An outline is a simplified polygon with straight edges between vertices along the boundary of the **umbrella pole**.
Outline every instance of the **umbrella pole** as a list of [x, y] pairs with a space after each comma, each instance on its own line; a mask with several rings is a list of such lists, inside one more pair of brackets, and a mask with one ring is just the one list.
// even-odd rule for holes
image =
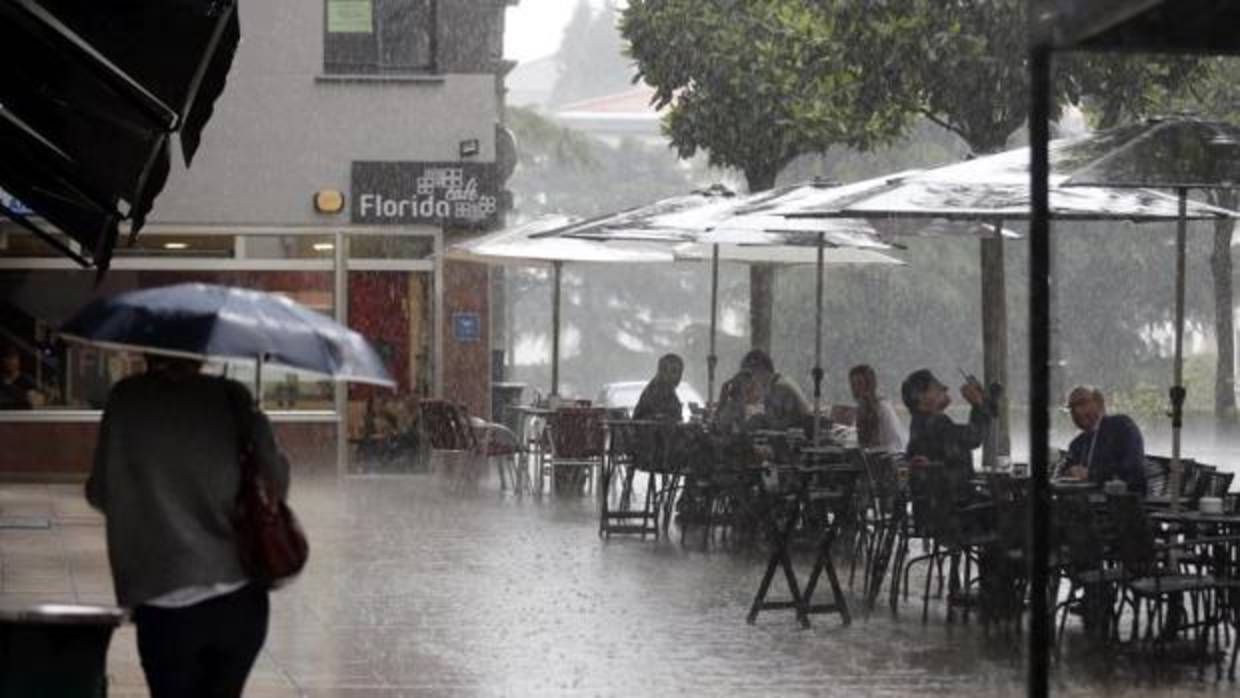
[[561, 282], [562, 262], [556, 260], [553, 264], [552, 325], [551, 370], [551, 396], [558, 396], [559, 392], [560, 327], [561, 321]]
[[822, 338], [824, 275], [824, 235], [819, 233], [817, 243], [816, 277], [816, 321], [815, 344], [815, 365], [812, 372], [814, 388], [814, 420], [812, 428], [813, 445], [817, 446], [820, 442], [821, 388], [824, 372], [822, 368]]
[[1171, 511], [1180, 510], [1179, 502], [1183, 481], [1183, 465], [1181, 459], [1181, 435], [1183, 416], [1183, 405], [1186, 395], [1186, 390], [1183, 385], [1183, 346], [1185, 299], [1187, 203], [1187, 187], [1178, 187], [1179, 211], [1177, 222], [1175, 275], [1175, 306], [1174, 383], [1170, 390], [1170, 397], [1172, 405], [1172, 452], [1170, 480]]
[[255, 392], [254, 399], [255, 405], [261, 409], [262, 401], [262, 373], [264, 362], [264, 356], [260, 352], [256, 358]]
[[710, 332], [709, 341], [709, 352], [707, 358], [707, 385], [708, 391], [706, 399], [708, 405], [713, 402], [715, 393], [714, 388], [717, 363], [716, 342], [717, 328], [719, 265], [719, 245], [715, 243], [712, 247], [711, 268]]

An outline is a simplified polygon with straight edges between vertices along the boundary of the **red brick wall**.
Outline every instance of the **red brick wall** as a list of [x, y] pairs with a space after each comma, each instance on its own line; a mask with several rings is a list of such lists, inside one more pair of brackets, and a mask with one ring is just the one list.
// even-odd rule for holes
[[[471, 414], [490, 418], [490, 375], [489, 296], [488, 269], [485, 265], [458, 261], [445, 261], [444, 317], [442, 321], [443, 343], [443, 397], [465, 404]], [[453, 315], [461, 312], [474, 312], [480, 315], [481, 335], [477, 341], [460, 341], [454, 336]]]

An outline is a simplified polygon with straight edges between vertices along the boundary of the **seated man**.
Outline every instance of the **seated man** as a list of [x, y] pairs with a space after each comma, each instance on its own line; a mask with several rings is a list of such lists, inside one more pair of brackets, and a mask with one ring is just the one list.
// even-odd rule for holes
[[982, 445], [990, 425], [991, 415], [984, 407], [985, 395], [980, 385], [970, 382], [960, 388], [961, 396], [971, 404], [969, 423], [957, 424], [944, 413], [951, 401], [948, 390], [927, 368], [910, 373], [901, 386], [902, 399], [912, 416], [906, 453], [911, 465], [924, 465], [929, 462], [942, 462], [947, 468], [960, 471], [966, 478], [974, 473], [972, 451]]
[[762, 396], [762, 417], [752, 420], [760, 423], [760, 428], [780, 430], [792, 428], [802, 428], [809, 432], [812, 425], [812, 409], [796, 383], [774, 370], [773, 361], [767, 353], [759, 349], [753, 349], [742, 359], [740, 367], [742, 371], [748, 371], [752, 377], [755, 388]]
[[681, 380], [684, 367], [683, 359], [677, 355], [669, 353], [661, 357], [658, 362], [656, 375], [645, 387], [633, 411], [633, 419], [654, 420], [680, 423], [683, 419], [682, 405], [675, 391]]
[[1067, 404], [1074, 424], [1082, 431], [1070, 444], [1059, 476], [1067, 478], [1085, 480], [1100, 484], [1118, 478], [1126, 483], [1128, 492], [1146, 496], [1146, 481], [1143, 437], [1135, 422], [1126, 415], [1106, 415], [1104, 396], [1098, 388], [1084, 385], [1075, 387], [1069, 394]]

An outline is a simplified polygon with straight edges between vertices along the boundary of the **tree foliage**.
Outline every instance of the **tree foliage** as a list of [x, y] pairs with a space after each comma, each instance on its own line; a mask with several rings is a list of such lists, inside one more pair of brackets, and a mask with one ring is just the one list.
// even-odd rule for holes
[[892, 139], [908, 125], [911, 108], [910, 95], [900, 88], [898, 74], [889, 69], [896, 61], [882, 41], [904, 27], [908, 17], [887, 10], [887, 3], [805, 2], [794, 0], [631, 0], [622, 15], [620, 26], [631, 56], [637, 61], [638, 77], [656, 89], [655, 105], [671, 107], [664, 127], [678, 153], [687, 158], [705, 149], [712, 165], [736, 168], [744, 173], [752, 190], [768, 189], [781, 169], [802, 153], [822, 152], [837, 143], [863, 150]]

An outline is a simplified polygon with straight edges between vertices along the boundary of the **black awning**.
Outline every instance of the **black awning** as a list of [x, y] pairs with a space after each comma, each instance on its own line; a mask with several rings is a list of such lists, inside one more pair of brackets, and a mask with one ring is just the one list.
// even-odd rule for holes
[[1054, 40], [1057, 47], [1099, 50], [1118, 50], [1157, 53], [1206, 54], [1240, 54], [1240, 4], [1233, 0], [1037, 0], [1043, 10], [1052, 5], [1055, 19]]
[[[222, 89], [240, 36], [235, 0], [112, 0], [104, 3], [75, 0], [0, 0], [0, 115], [0, 186], [82, 246], [85, 261], [105, 268], [114, 243], [117, 220], [128, 219], [134, 232], [140, 229], [169, 172], [169, 134], [179, 131], [187, 165], [197, 147], [201, 132]], [[0, 213], [22, 222], [11, 210]]]

